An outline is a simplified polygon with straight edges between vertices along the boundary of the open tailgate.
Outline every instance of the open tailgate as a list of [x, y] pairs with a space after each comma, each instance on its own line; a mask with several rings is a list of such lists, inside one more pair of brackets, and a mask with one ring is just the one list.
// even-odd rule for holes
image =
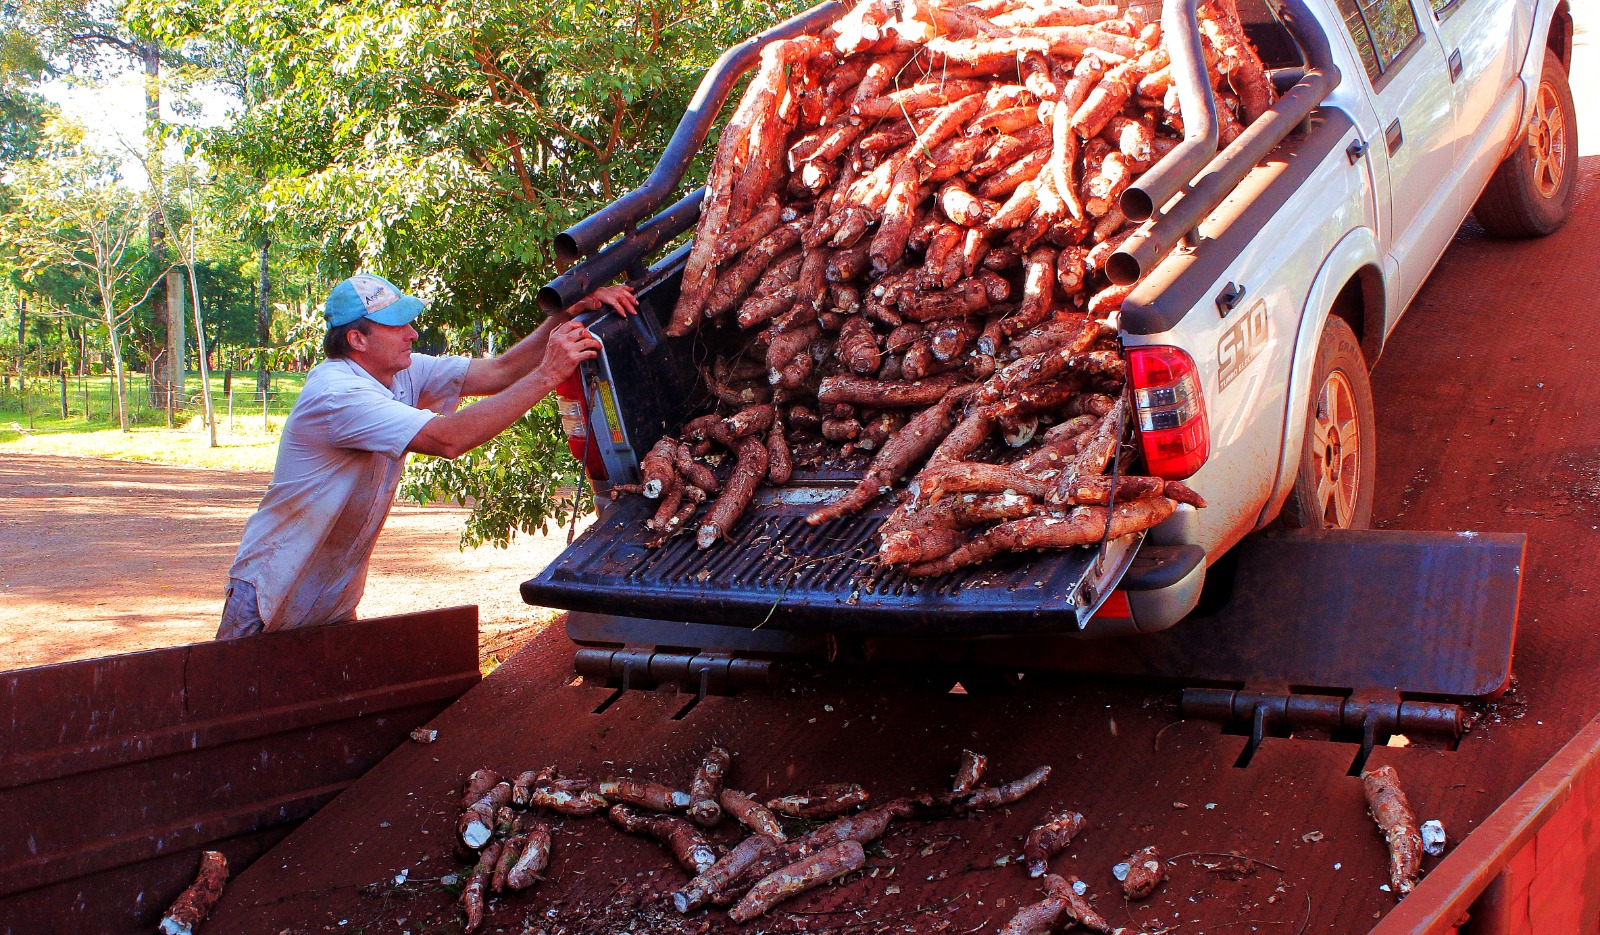
[[877, 530], [890, 510], [888, 505], [814, 528], [803, 519], [818, 504], [846, 491], [844, 485], [763, 489], [729, 540], [698, 551], [692, 534], [680, 534], [658, 549], [646, 549], [644, 523], [659, 504], [633, 495], [610, 505], [594, 524], [539, 575], [520, 587], [527, 603], [578, 611], [727, 625], [879, 635], [965, 635], [1076, 630], [1084, 626], [1132, 561], [1140, 536], [1111, 541], [1104, 552], [1088, 547], [1044, 554], [1003, 556], [969, 572], [919, 580], [876, 564]]

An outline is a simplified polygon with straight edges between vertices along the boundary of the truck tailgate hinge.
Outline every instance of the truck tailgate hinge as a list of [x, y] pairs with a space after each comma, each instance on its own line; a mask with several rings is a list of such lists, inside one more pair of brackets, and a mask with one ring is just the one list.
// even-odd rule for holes
[[744, 688], [769, 687], [774, 677], [771, 661], [740, 658], [725, 653], [688, 653], [629, 647], [621, 649], [579, 649], [574, 660], [575, 671], [587, 681], [591, 680], [615, 690], [593, 713], [602, 713], [630, 690], [653, 690], [669, 688], [696, 696], [673, 716], [674, 721], [681, 719], [708, 695], [731, 695]]
[[1460, 738], [1463, 728], [1462, 709], [1456, 704], [1408, 700], [1392, 693], [1317, 694], [1278, 690], [1191, 688], [1183, 691], [1181, 702], [1183, 716], [1229, 723], [1248, 723], [1250, 737], [1236, 765], [1247, 766], [1268, 734], [1286, 737], [1301, 731], [1313, 731], [1335, 740], [1359, 736], [1360, 748], [1348, 774], [1360, 775], [1374, 746], [1394, 734], [1429, 735], [1453, 742]]

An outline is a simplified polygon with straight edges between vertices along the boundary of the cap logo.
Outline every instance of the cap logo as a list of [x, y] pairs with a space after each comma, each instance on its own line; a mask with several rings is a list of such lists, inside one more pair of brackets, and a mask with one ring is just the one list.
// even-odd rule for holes
[[367, 274], [359, 274], [350, 278], [351, 284], [360, 299], [367, 315], [391, 306], [402, 297], [388, 282], [381, 278]]

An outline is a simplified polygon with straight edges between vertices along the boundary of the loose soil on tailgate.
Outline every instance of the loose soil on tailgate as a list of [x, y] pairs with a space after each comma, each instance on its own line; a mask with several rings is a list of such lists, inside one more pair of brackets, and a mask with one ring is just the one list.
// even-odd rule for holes
[[[269, 482], [270, 475], [96, 459], [0, 454], [0, 616], [0, 671], [202, 641], [215, 635], [227, 574], [244, 526]], [[519, 537], [509, 549], [457, 547], [466, 510], [452, 506], [419, 507], [397, 502], [378, 543], [359, 616], [370, 617], [465, 604], [480, 607], [480, 650], [487, 665], [506, 657], [555, 615], [523, 604], [516, 588], [557, 555], [566, 542], [565, 530], [551, 530], [548, 536]]]

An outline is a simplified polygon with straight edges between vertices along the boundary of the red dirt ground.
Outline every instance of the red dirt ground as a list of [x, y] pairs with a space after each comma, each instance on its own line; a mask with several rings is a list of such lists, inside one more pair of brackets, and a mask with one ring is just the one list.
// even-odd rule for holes
[[[269, 475], [105, 460], [0, 454], [0, 556], [0, 671], [168, 646], [212, 638], [220, 615], [225, 578], [245, 523], [268, 483]], [[504, 658], [552, 616], [522, 603], [516, 585], [544, 566], [565, 544], [565, 531], [552, 529], [549, 537], [519, 537], [508, 550], [457, 548], [465, 510], [449, 506], [418, 507], [398, 502], [378, 543], [360, 616], [368, 617], [462, 604], [480, 605], [481, 652]]]

